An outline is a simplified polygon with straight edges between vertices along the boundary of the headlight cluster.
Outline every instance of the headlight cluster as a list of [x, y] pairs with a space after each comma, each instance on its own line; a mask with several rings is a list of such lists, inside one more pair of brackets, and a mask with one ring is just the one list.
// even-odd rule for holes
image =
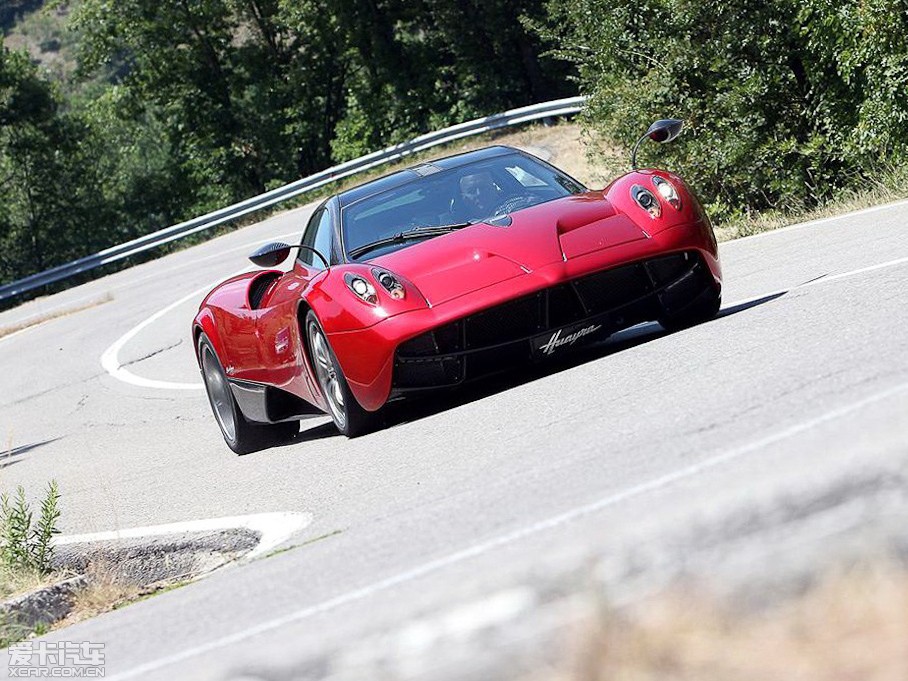
[[661, 206], [658, 200], [652, 192], [641, 185], [634, 185], [631, 189], [631, 194], [636, 203], [653, 218], [657, 218], [661, 216]]
[[[653, 192], [638, 183], [631, 187], [631, 195], [635, 202], [653, 218], [660, 218], [662, 211], [661, 204]], [[659, 176], [653, 176], [652, 183], [659, 195], [676, 210], [680, 210], [681, 206], [680, 196], [672, 183]]]
[[[368, 304], [376, 305], [380, 302], [376, 287], [366, 276], [350, 273], [346, 273], [345, 282], [352, 293]], [[372, 276], [379, 285], [383, 289], [394, 299], [399, 300], [405, 298], [405, 289], [399, 280], [388, 271], [375, 268], [371, 271]]]
[[381, 286], [395, 299], [400, 300], [405, 297], [405, 291], [402, 284], [394, 275], [387, 271], [374, 268], [372, 274]]
[[658, 176], [653, 176], [653, 183], [661, 196], [671, 205], [676, 209], [680, 209], [681, 205], [680, 198], [676, 189], [673, 184], [663, 178]]

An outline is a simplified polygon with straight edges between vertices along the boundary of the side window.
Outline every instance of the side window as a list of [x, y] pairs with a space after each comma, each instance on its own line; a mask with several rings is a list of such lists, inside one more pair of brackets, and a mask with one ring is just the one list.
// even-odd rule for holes
[[[333, 232], [330, 212], [324, 206], [315, 212], [307, 225], [303, 238], [302, 244], [316, 249], [320, 253], [330, 262], [333, 238]], [[301, 249], [298, 258], [303, 264], [312, 269], [323, 269], [324, 265], [318, 257], [310, 251]]]

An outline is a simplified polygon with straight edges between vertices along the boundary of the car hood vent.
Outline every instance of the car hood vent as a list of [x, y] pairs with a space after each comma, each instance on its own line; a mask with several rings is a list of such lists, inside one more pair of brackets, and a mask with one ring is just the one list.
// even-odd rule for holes
[[430, 239], [376, 258], [370, 261], [404, 277], [416, 285], [432, 306], [557, 262], [605, 248], [647, 238], [647, 234], [621, 213], [599, 192], [591, 192], [548, 202], [511, 213], [512, 223], [506, 228], [481, 223]]

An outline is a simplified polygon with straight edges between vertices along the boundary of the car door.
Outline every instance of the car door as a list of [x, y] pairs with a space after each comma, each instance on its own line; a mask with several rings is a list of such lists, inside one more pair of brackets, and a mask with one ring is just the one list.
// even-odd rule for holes
[[[304, 297], [310, 286], [324, 275], [326, 268], [320, 258], [309, 250], [300, 249], [291, 269], [280, 277], [271, 290], [258, 314], [256, 327], [262, 362], [262, 382], [277, 386], [311, 401], [314, 395], [318, 393], [313, 379], [306, 370], [307, 365], [303, 353], [304, 344], [297, 315], [300, 299]], [[335, 247], [335, 224], [333, 207], [329, 200], [314, 211], [302, 235], [301, 244], [318, 250], [330, 264]]]

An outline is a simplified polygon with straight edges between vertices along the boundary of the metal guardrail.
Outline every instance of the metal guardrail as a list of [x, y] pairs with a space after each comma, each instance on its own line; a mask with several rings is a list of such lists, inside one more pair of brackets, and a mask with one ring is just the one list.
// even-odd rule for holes
[[536, 104], [473, 120], [420, 136], [406, 142], [345, 162], [265, 193], [187, 221], [171, 226], [99, 252], [4, 285], [0, 286], [0, 301], [108, 264], [219, 225], [313, 190], [332, 182], [429, 148], [493, 130], [541, 119], [574, 114], [580, 111], [587, 98], [580, 96]]

